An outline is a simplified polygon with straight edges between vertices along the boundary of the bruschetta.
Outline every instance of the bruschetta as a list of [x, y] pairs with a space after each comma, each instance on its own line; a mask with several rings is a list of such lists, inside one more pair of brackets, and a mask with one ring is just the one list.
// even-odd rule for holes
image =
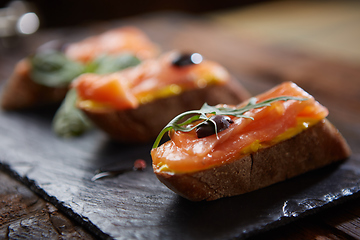
[[97, 127], [103, 130], [112, 138], [118, 141], [127, 143], [146, 142], [154, 140], [161, 129], [169, 120], [181, 112], [200, 107], [205, 102], [216, 104], [222, 102], [233, 104], [249, 97], [248, 93], [237, 80], [232, 79], [227, 70], [219, 64], [205, 59], [199, 53], [185, 54], [175, 51], [171, 51], [155, 59], [146, 60], [139, 65], [122, 71], [106, 75], [90, 74], [84, 74], [80, 76], [72, 83], [72, 87], [76, 90], [78, 97], [77, 105]]
[[[129, 64], [133, 66], [133, 61], [137, 64], [142, 60], [158, 56], [159, 50], [158, 46], [150, 41], [148, 37], [139, 29], [132, 27], [123, 27], [107, 31], [99, 35], [90, 37], [79, 42], [66, 45], [64, 44], [46, 44], [40, 47], [35, 54], [19, 61], [10, 77], [2, 90], [1, 107], [6, 110], [17, 110], [32, 107], [57, 103], [61, 103], [65, 96], [68, 90], [69, 84], [74, 78], [85, 72], [110, 72], [109, 66], [115, 66], [119, 61], [132, 60]], [[123, 55], [127, 56], [131, 55], [134, 58], [119, 59]]]
[[[347, 158], [351, 152], [349, 146], [336, 128], [327, 120], [328, 110], [302, 89], [292, 82], [286, 82], [237, 106], [225, 105], [210, 106], [205, 104], [199, 111], [186, 112], [173, 119], [163, 130], [155, 143], [151, 153], [154, 171], [159, 180], [176, 193], [192, 201], [215, 200], [220, 198], [238, 195], [266, 187], [304, 173]], [[171, 139], [158, 147], [160, 137], [168, 131]], [[187, 116], [191, 116], [190, 120], [182, 123]]]

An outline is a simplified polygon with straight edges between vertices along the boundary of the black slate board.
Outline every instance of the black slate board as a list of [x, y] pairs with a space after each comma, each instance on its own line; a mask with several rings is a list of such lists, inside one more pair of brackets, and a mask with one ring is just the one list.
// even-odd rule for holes
[[145, 159], [149, 166], [151, 162], [149, 153], [151, 145], [122, 145], [112, 142], [100, 132], [95, 130], [80, 138], [64, 140], [56, 137], [51, 131], [51, 117], [54, 109], [46, 109], [38, 111], [12, 112], [0, 112], [0, 159], [3, 169], [10, 171], [34, 190], [101, 238], [111, 237], [121, 239], [230, 239], [235, 237], [244, 238], [253, 234], [281, 225], [358, 194], [360, 179], [360, 158], [356, 155], [345, 162], [312, 172], [279, 184], [244, 195], [210, 202], [193, 203], [176, 195], [159, 182], [149, 167], [142, 171], [130, 171], [112, 178], [107, 178], [91, 181], [96, 170], [105, 167], [126, 168], [131, 167], [134, 161], [139, 158]]
[[[0, 112], [0, 167], [9, 172], [47, 200], [101, 238], [134, 239], [221, 239], [246, 238], [260, 232], [276, 227], [359, 195], [360, 173], [360, 156], [358, 152], [358, 143], [360, 139], [360, 133], [353, 130], [360, 129], [342, 123], [340, 118], [331, 119], [349, 141], [351, 148], [356, 150], [351, 158], [344, 162], [311, 172], [287, 181], [254, 192], [231, 198], [226, 198], [211, 202], [193, 203], [178, 196], [161, 184], [152, 172], [150, 154], [151, 144], [143, 145], [125, 145], [112, 142], [102, 133], [95, 130], [79, 138], [66, 140], [57, 138], [51, 131], [51, 120], [56, 108], [50, 108], [33, 111], [9, 112]], [[146, 160], [148, 167], [143, 171], [130, 171], [112, 178], [105, 178], [92, 182], [95, 171], [101, 168], [131, 168], [134, 161], [139, 158]]]

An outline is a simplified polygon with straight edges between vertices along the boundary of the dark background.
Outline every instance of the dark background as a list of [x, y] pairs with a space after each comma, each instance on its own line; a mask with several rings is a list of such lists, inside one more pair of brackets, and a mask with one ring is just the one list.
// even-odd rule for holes
[[[116, 19], [126, 17], [134, 16], [140, 14], [163, 11], [180, 11], [194, 14], [199, 13], [203, 13], [216, 10], [229, 9], [236, 7], [259, 3], [265, 1], [257, 0], [126, 0], [128, 1], [120, 0], [27, 0], [27, 2], [33, 5], [41, 20], [41, 28], [77, 25], [97, 21]], [[4, 7], [11, 1], [9, 0], [0, 0], [0, 8]]]

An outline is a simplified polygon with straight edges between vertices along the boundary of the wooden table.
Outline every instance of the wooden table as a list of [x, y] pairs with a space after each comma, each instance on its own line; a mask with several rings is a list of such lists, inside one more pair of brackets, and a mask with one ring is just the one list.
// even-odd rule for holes
[[[231, 73], [235, 75], [252, 94], [257, 94], [283, 81], [294, 81], [313, 95], [331, 111], [330, 119], [346, 137], [351, 147], [356, 160], [360, 160], [360, 106], [360, 56], [352, 52], [346, 57], [334, 58], [334, 52], [327, 54], [321, 54], [324, 50], [312, 53], [310, 47], [305, 51], [303, 47], [293, 50], [299, 45], [293, 44], [288, 40], [285, 44], [277, 40], [262, 41], [255, 34], [247, 35], [239, 34], [247, 28], [238, 29], [231, 25], [229, 19], [237, 19], [242, 14], [217, 13], [208, 16], [206, 20], [184, 15], [167, 15], [138, 17], [117, 22], [99, 24], [82, 28], [48, 30], [24, 39], [20, 39], [20, 44], [10, 49], [2, 49], [0, 53], [0, 79], [6, 79], [10, 73], [14, 64], [22, 57], [28, 55], [37, 46], [47, 40], [62, 38], [73, 40], [96, 33], [120, 24], [129, 24], [138, 26], [146, 32], [154, 41], [159, 43], [164, 50], [176, 49], [201, 52], [205, 57], [218, 61], [228, 68]], [[9, 239], [48, 238], [66, 238], [90, 239], [104, 236], [83, 224], [73, 216], [63, 213], [51, 203], [51, 199], [43, 199], [25, 185], [32, 186], [28, 181], [18, 182], [6, 166], [2, 165], [0, 173], [0, 238]], [[358, 198], [349, 198], [344, 203], [324, 209], [315, 214], [304, 217], [286, 225], [251, 237], [253, 239], [360, 239], [360, 207]]]

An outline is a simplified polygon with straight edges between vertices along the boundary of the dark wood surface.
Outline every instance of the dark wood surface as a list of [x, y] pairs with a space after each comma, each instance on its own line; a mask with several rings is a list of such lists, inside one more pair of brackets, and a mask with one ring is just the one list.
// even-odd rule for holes
[[95, 239], [92, 234], [89, 233], [76, 223], [63, 214], [53, 205], [41, 198], [24, 185], [10, 177], [9, 175], [1, 171], [0, 174], [0, 227], [0, 238], [3, 239], [84, 239]]
[[[123, 21], [96, 25], [90, 28], [59, 29], [49, 30], [19, 41], [19, 45], [11, 49], [2, 49], [0, 57], [0, 78], [6, 79], [16, 61], [32, 52], [35, 47], [48, 40], [59, 38], [73, 40], [122, 24], [137, 25], [166, 51], [175, 48], [183, 50], [200, 52], [207, 58], [218, 61], [228, 68], [231, 73], [235, 75], [252, 94], [257, 94], [283, 81], [294, 81], [313, 95], [330, 110], [329, 118], [345, 136], [353, 151], [352, 166], [358, 166], [360, 148], [359, 144], [360, 140], [360, 66], [352, 63], [305, 54], [279, 46], [269, 46], [232, 36], [207, 20], [184, 16], [169, 15], [165, 16], [157, 16], [139, 17]], [[0, 236], [5, 239], [38, 238], [74, 238], [107, 237], [90, 227], [60, 203], [47, 195], [46, 192], [55, 193], [56, 189], [47, 188], [45, 183], [35, 183], [30, 180], [35, 178], [28, 169], [11, 164], [8, 168], [8, 158], [31, 152], [32, 146], [25, 146], [16, 153], [10, 152], [1, 153], [0, 160], [2, 164], [0, 195], [1, 203]], [[268, 231], [252, 238], [289, 239], [343, 239], [360, 238], [360, 206], [355, 193], [353, 198], [347, 198], [335, 205], [322, 208], [308, 216], [303, 216], [284, 226]], [[21, 117], [28, 120], [34, 135], [42, 132], [46, 134], [39, 139], [51, 139], [49, 131], [43, 130], [39, 124], [48, 127], [51, 111], [34, 115], [29, 112], [10, 114], [9, 121]], [[10, 146], [16, 141], [21, 142], [29, 136], [22, 136], [19, 130], [5, 130], [4, 125], [1, 129], [14, 139], [5, 142]], [[76, 141], [82, 148], [91, 148], [96, 144], [95, 140], [84, 143]], [[81, 161], [76, 166], [94, 170], [102, 164], [87, 166]], [[61, 149], [54, 152], [47, 151], [40, 157], [50, 157], [57, 153], [61, 154]], [[153, 209], [152, 201], [147, 202], [139, 197], [138, 201]], [[358, 186], [360, 182], [355, 174], [351, 184]], [[45, 116], [45, 120], [35, 120], [35, 125], [31, 125], [34, 117]], [[94, 133], [96, 138], [105, 141], [104, 136], [99, 133]], [[160, 195], [165, 192], [173, 198], [172, 194], [160, 187], [155, 187], [161, 190]], [[26, 130], [26, 126], [21, 126], [20, 122], [15, 126]], [[116, 151], [116, 147], [110, 144], [110, 151]], [[137, 185], [138, 196], [144, 196]], [[167, 201], [159, 199], [155, 203], [160, 204]], [[17, 182], [14, 178], [19, 178], [23, 183]], [[73, 154], [82, 155], [73, 149]], [[185, 217], [184, 213], [177, 212], [180, 216]], [[55, 202], [56, 208], [49, 202]], [[169, 238], [177, 236], [165, 235]], [[10, 178], [8, 174], [15, 173]], [[125, 200], [120, 196], [119, 201]], [[134, 236], [140, 238], [145, 236]], [[30, 186], [30, 190], [25, 185]]]

